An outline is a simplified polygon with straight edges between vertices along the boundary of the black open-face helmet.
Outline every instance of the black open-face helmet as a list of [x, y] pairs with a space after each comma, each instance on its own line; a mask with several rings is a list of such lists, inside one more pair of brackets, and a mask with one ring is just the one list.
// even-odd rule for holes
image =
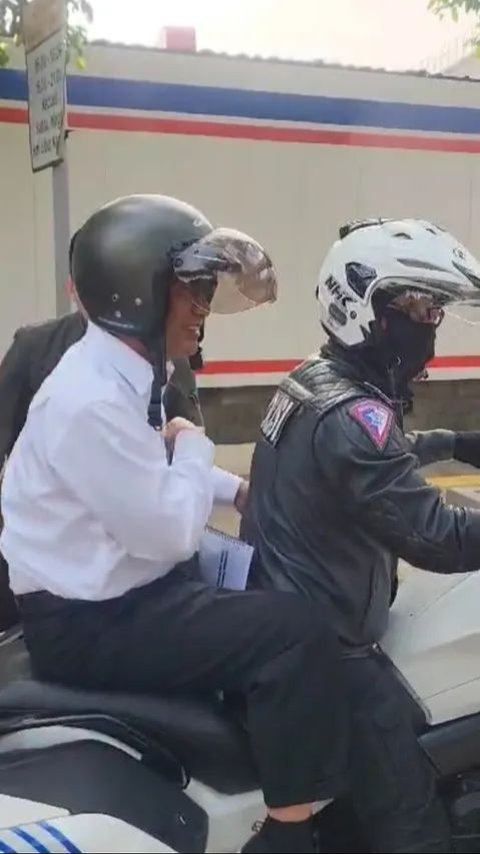
[[76, 233], [71, 248], [71, 274], [79, 299], [92, 322], [114, 335], [138, 339], [145, 344], [157, 362], [162, 362], [170, 286], [178, 280], [208, 300], [212, 312], [232, 314], [276, 300], [277, 280], [271, 260], [260, 244], [246, 234], [228, 228], [215, 228], [202, 213], [187, 203], [163, 195], [134, 195], [117, 199], [94, 213]]

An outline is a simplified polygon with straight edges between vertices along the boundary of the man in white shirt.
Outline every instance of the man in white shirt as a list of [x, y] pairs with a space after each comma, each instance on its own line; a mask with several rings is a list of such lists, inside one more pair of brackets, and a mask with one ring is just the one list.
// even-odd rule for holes
[[202, 430], [181, 417], [171, 420], [160, 432], [147, 424], [152, 381], [165, 383], [170, 359], [195, 353], [201, 328], [209, 311], [236, 312], [276, 298], [276, 278], [267, 254], [251, 237], [224, 229], [214, 229], [202, 213], [181, 202], [161, 196], [136, 196], [117, 200], [94, 214], [77, 233], [72, 255], [72, 274], [79, 300], [89, 319], [86, 335], [68, 351], [34, 397], [25, 426], [7, 463], [2, 492], [4, 526], [0, 544], [10, 567], [11, 586], [18, 599], [32, 665], [41, 678], [84, 687], [144, 692], [221, 689], [245, 694], [249, 729], [269, 814], [265, 827], [247, 844], [245, 851], [313, 851], [311, 803], [334, 797], [344, 785], [347, 720], [336, 640], [311, 603], [291, 594], [217, 591], [199, 580], [197, 550], [216, 495], [233, 501], [241, 483], [213, 466], [214, 448]]

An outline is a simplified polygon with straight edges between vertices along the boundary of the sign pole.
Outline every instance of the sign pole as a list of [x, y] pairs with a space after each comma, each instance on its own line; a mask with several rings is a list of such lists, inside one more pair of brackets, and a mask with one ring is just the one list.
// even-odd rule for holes
[[56, 293], [56, 312], [58, 317], [70, 310], [70, 301], [64, 289], [68, 278], [68, 251], [70, 235], [69, 186], [66, 156], [66, 66], [67, 57], [66, 34], [67, 28], [65, 0], [31, 0], [23, 5], [22, 11], [27, 73], [31, 164], [33, 173], [52, 167], [53, 222]]
[[54, 229], [55, 271], [56, 287], [56, 314], [58, 318], [70, 312], [71, 308], [70, 298], [66, 292], [65, 285], [69, 277], [69, 267], [68, 250], [70, 237], [69, 181], [67, 160], [65, 150], [64, 160], [52, 168], [53, 223]]

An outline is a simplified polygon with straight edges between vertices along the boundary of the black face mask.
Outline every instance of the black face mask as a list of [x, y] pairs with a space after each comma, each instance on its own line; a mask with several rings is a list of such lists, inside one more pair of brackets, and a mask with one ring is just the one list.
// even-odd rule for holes
[[423, 372], [427, 363], [433, 358], [435, 351], [435, 344], [437, 327], [433, 324], [421, 323], [414, 321], [406, 314], [394, 309], [387, 307], [382, 311], [381, 316], [387, 323], [387, 328], [381, 331], [381, 349], [385, 365], [395, 383], [397, 394], [401, 393], [410, 382]]

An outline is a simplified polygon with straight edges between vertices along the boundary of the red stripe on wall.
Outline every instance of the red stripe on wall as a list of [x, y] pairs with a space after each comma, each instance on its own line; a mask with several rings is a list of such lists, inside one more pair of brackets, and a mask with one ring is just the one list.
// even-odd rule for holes
[[9, 107], [0, 107], [0, 122], [4, 123], [21, 124], [27, 123], [28, 119], [28, 113], [25, 108]]
[[[480, 139], [457, 136], [417, 136], [405, 134], [307, 128], [215, 121], [168, 118], [115, 114], [68, 111], [69, 126], [73, 129], [79, 129], [185, 135], [289, 143], [321, 144], [375, 148], [412, 150], [470, 154], [480, 154]], [[25, 108], [11, 107], [0, 107], [0, 122], [22, 124], [27, 121], [27, 112]]]
[[[228, 361], [208, 361], [200, 373], [207, 375], [233, 374], [262, 374], [287, 373], [295, 368], [302, 360], [296, 359], [288, 360], [268, 360]], [[430, 363], [429, 368], [447, 369], [480, 368], [480, 356], [468, 356], [456, 355], [452, 356], [438, 356]]]
[[470, 368], [480, 368], [480, 356], [466, 355], [465, 356], [459, 355], [453, 356], [439, 356], [434, 358], [428, 367], [435, 368], [449, 369]]
[[287, 373], [294, 369], [302, 361], [297, 358], [292, 360], [269, 360], [211, 361], [206, 362], [200, 373], [205, 374], [257, 374], [280, 373]]

